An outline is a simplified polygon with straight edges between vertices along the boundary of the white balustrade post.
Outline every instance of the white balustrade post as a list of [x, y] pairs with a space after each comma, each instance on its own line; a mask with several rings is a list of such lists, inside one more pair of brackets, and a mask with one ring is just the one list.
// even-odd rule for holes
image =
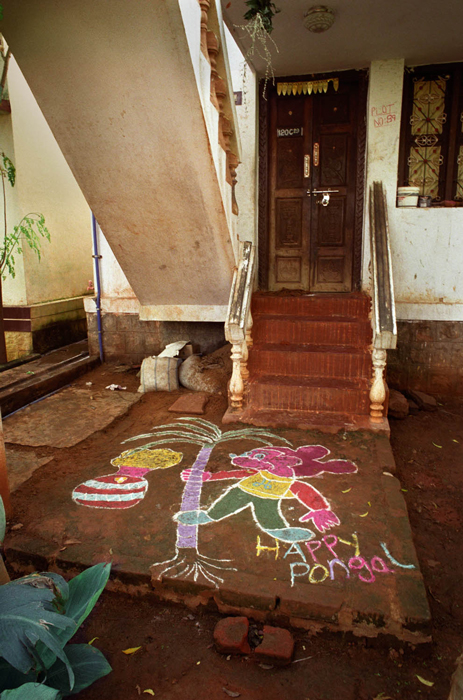
[[383, 349], [373, 348], [372, 356], [373, 368], [373, 383], [370, 392], [370, 418], [371, 422], [378, 423], [382, 422], [383, 416], [384, 404], [386, 397], [386, 385], [384, 379], [384, 372], [387, 361], [387, 352]]
[[246, 329], [246, 341], [248, 349], [253, 345], [252, 333], [253, 321], [251, 311], [249, 311]]
[[231, 409], [238, 410], [242, 408], [243, 402], [244, 384], [242, 374], [242, 351], [243, 343], [234, 343], [232, 346], [231, 358], [233, 363], [233, 369], [229, 387], [230, 401]]
[[247, 340], [245, 339], [242, 345], [241, 364], [241, 374], [243, 382], [246, 387], [249, 377], [249, 371], [247, 367], [248, 357], [249, 356], [248, 349]]

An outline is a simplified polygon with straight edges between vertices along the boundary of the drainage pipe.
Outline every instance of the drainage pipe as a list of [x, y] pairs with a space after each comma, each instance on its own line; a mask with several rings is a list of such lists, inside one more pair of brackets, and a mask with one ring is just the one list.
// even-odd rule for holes
[[95, 272], [96, 290], [96, 308], [97, 316], [98, 338], [100, 360], [103, 364], [104, 358], [102, 336], [101, 305], [101, 295], [100, 272], [100, 264], [99, 262], [102, 257], [99, 253], [98, 244], [97, 222], [92, 211], [92, 225], [93, 247], [93, 255]]

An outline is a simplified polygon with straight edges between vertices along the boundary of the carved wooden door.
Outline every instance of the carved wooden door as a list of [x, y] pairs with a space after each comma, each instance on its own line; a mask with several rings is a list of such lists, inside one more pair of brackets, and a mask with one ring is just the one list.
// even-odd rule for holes
[[352, 273], [355, 206], [357, 112], [357, 84], [349, 82], [343, 86], [341, 78], [337, 93], [330, 84], [328, 93], [296, 96], [277, 96], [276, 91], [271, 95], [270, 122], [269, 220], [270, 224], [269, 257], [269, 290], [291, 289], [318, 292], [348, 292], [352, 290]]

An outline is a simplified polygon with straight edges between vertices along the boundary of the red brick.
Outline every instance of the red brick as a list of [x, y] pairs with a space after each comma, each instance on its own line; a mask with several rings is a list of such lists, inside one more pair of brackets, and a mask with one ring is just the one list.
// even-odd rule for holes
[[256, 657], [261, 661], [266, 661], [282, 665], [291, 663], [294, 650], [294, 641], [290, 632], [285, 629], [268, 626], [264, 626], [263, 631], [263, 638], [262, 642], [255, 650]]
[[249, 620], [245, 617], [227, 617], [218, 622], [214, 630], [214, 640], [217, 650], [222, 653], [229, 654], [248, 654], [251, 650], [248, 642]]
[[179, 398], [169, 407], [168, 411], [185, 414], [193, 414], [200, 415], [205, 413], [205, 407], [208, 401], [208, 396], [204, 394], [194, 393], [184, 395]]

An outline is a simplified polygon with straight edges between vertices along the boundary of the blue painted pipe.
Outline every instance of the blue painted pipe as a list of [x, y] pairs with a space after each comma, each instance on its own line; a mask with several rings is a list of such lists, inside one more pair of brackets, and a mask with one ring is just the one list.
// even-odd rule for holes
[[101, 301], [100, 267], [99, 262], [102, 256], [99, 254], [97, 230], [97, 223], [94, 215], [92, 211], [92, 224], [93, 246], [93, 256], [95, 269], [96, 291], [96, 305], [97, 317], [98, 337], [100, 360], [103, 364], [104, 358], [102, 336], [101, 307], [100, 305]]

